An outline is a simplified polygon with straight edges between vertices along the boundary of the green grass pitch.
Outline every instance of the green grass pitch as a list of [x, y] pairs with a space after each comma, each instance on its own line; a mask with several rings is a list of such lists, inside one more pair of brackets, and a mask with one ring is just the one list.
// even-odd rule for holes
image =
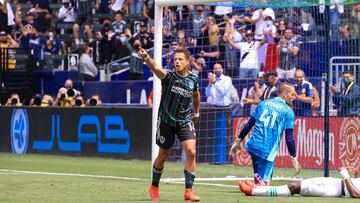
[[[150, 161], [126, 160], [86, 157], [76, 157], [45, 155], [16, 155], [4, 153], [0, 153], [0, 202], [18, 203], [29, 202], [38, 202], [51, 203], [64, 202], [68, 203], [72, 202], [77, 203], [82, 202], [86, 203], [91, 202], [150, 202], [147, 189], [150, 183], [150, 178], [151, 166]], [[353, 199], [337, 198], [319, 198], [295, 196], [293, 197], [247, 197], [240, 193], [237, 187], [237, 181], [195, 181], [194, 190], [201, 198], [201, 202], [209, 203], [216, 202], [222, 203], [229, 202], [272, 202], [277, 203], [284, 202], [359, 202]], [[220, 166], [204, 164], [199, 164], [198, 169], [197, 176], [202, 177], [247, 176], [251, 176], [252, 169], [248, 167]], [[184, 202], [182, 197], [184, 185], [183, 183], [171, 183], [163, 182], [160, 186], [161, 202]], [[183, 177], [182, 171], [183, 165], [179, 163], [168, 163], [166, 166], [167, 169], [164, 173], [164, 177]], [[290, 169], [276, 169], [275, 176], [279, 175], [289, 176], [294, 172]], [[305, 169], [302, 174], [305, 176], [321, 176], [323, 172], [312, 170], [307, 171]], [[272, 185], [286, 184], [282, 181], [275, 181]], [[48, 172], [46, 173], [33, 173], [35, 172]], [[335, 175], [336, 171], [330, 174]]]

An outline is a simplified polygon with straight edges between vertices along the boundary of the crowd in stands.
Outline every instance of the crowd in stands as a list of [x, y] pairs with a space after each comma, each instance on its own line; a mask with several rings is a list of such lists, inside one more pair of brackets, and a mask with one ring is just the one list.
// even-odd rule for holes
[[[209, 85], [215, 84], [216, 70], [213, 75], [209, 73], [221, 66], [222, 72], [231, 78], [252, 79], [257, 81], [249, 94], [249, 101], [259, 98], [258, 89], [264, 91], [261, 81], [265, 71], [276, 71], [279, 79], [293, 79], [298, 67], [297, 60], [299, 56], [300, 48], [299, 43], [308, 40], [320, 40], [321, 37], [335, 40], [355, 38], [359, 38], [360, 12], [360, 4], [344, 6], [340, 1], [326, 8], [324, 6], [280, 9], [264, 8], [236, 8], [219, 6], [195, 5], [165, 6], [163, 20], [163, 65], [167, 68], [171, 69], [173, 65], [170, 51], [180, 47], [187, 48], [192, 54], [191, 58], [193, 71], [202, 79], [209, 79]], [[122, 59], [120, 63], [129, 65], [129, 80], [144, 80], [143, 61], [136, 53], [136, 48], [140, 46], [146, 49], [152, 49], [154, 45], [154, 35], [155, 31], [154, 22], [154, 0], [0, 0], [0, 41], [2, 48], [18, 48], [26, 50], [32, 50], [32, 67], [42, 69], [50, 64], [57, 69], [62, 64], [52, 60], [46, 60], [46, 56], [59, 55], [65, 62], [61, 68], [70, 71], [67, 55], [78, 54], [79, 62], [75, 68], [80, 73], [82, 81], [96, 80], [101, 66]], [[266, 46], [266, 62], [260, 63], [263, 46]], [[49, 103], [57, 105], [59, 100], [59, 95]], [[325, 9], [330, 9], [329, 16], [324, 15]], [[306, 94], [313, 96], [312, 91]]]

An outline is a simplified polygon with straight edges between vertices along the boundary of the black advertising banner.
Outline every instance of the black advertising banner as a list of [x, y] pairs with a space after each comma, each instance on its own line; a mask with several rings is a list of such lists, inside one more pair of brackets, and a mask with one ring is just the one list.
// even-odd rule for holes
[[151, 159], [151, 109], [146, 107], [133, 106], [106, 108], [41, 108], [34, 107], [22, 108], [0, 107], [0, 151], [5, 152], [11, 152], [20, 154], [31, 153], [44, 153], [74, 155], [101, 156], [116, 157], [130, 159], [142, 159], [147, 160]]

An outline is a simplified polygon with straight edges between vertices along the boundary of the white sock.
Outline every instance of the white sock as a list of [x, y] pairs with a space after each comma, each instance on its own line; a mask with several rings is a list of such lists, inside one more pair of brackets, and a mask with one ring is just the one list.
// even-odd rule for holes
[[253, 188], [253, 192], [251, 193], [255, 196], [291, 196], [291, 194], [289, 189], [287, 185], [282, 185], [284, 186], [258, 186]]

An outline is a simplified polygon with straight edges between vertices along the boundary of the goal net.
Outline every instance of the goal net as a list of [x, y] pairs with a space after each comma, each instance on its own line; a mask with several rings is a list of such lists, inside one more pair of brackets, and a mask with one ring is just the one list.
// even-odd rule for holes
[[[276, 72], [281, 82], [289, 82], [297, 87], [297, 94], [311, 99], [311, 101], [294, 103], [294, 111], [296, 116], [294, 134], [298, 158], [303, 169], [297, 178], [323, 176], [325, 149], [324, 141], [325, 101], [326, 90], [325, 79], [329, 76], [330, 85], [337, 85], [339, 94], [350, 94], [342, 82], [343, 71], [352, 71], [355, 81], [359, 77], [360, 51], [360, 1], [352, 0], [335, 0], [327, 1], [309, 0], [305, 1], [283, 0], [242, 0], [233, 2], [220, 2], [198, 5], [190, 5], [164, 6], [163, 13], [163, 40], [162, 44], [163, 58], [163, 67], [173, 69], [171, 54], [174, 49], [182, 46], [187, 48], [193, 56], [192, 71], [199, 75], [201, 99], [200, 121], [196, 124], [197, 140], [197, 177], [217, 179], [248, 177], [253, 177], [251, 158], [245, 151], [241, 151], [234, 157], [229, 157], [228, 152], [234, 139], [239, 133], [256, 106], [249, 101], [257, 101], [262, 93], [267, 98], [272, 96], [264, 92], [266, 86], [271, 85], [270, 77]], [[335, 170], [344, 165], [360, 166], [360, 126], [358, 100], [353, 99], [348, 105], [353, 105], [353, 114], [339, 113], [341, 105], [347, 105], [333, 100], [333, 94], [329, 93], [329, 103], [330, 107], [329, 152], [329, 160], [330, 176], [337, 176]], [[230, 93], [230, 102], [215, 100], [207, 92], [209, 77], [216, 65], [221, 65], [224, 75], [231, 77], [233, 88], [227, 89]], [[163, 177], [168, 178], [184, 177], [182, 173], [185, 156], [180, 144], [177, 140], [171, 152], [170, 162], [166, 164]], [[292, 178], [294, 174], [285, 141], [283, 136], [275, 162], [274, 177]], [[303, 82], [293, 76], [298, 69], [302, 70]]]

